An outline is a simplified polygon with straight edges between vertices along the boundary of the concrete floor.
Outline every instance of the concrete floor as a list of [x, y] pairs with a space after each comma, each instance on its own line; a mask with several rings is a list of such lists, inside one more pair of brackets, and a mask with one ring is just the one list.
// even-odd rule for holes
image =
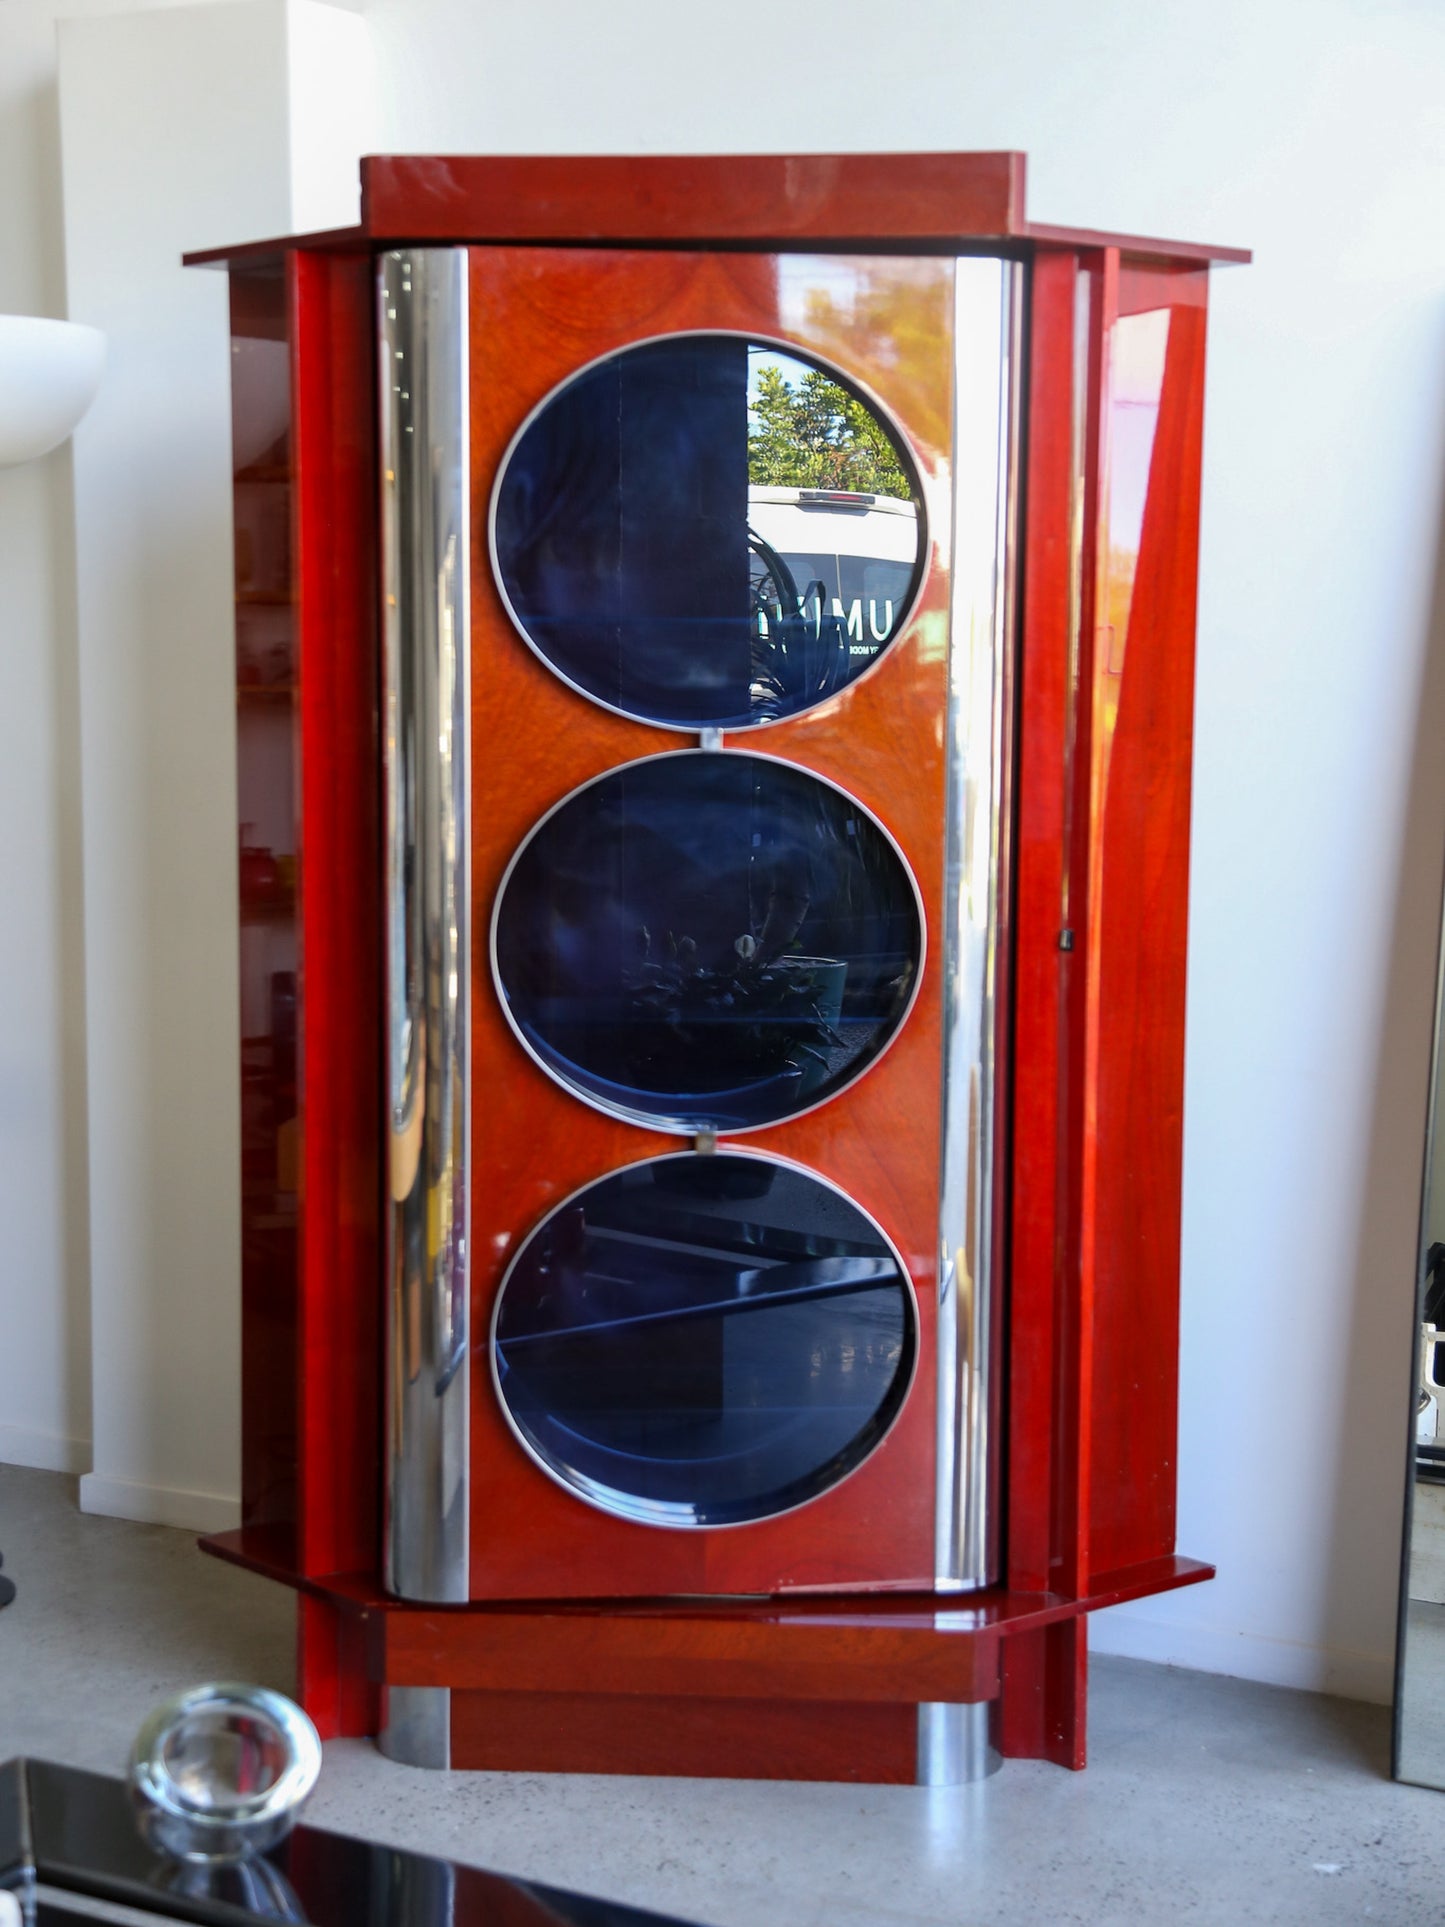
[[[308, 1818], [323, 1825], [688, 1915], [713, 1927], [937, 1927], [1188, 1922], [1438, 1923], [1445, 1912], [1445, 1796], [1389, 1781], [1387, 1709], [1131, 1662], [1099, 1658], [1093, 1672], [1090, 1768], [1082, 1774], [1016, 1761], [981, 1786], [954, 1790], [476, 1774], [436, 1775], [389, 1764], [366, 1742], [333, 1742]], [[118, 1773], [143, 1714], [159, 1699], [209, 1676], [291, 1686], [291, 1599], [279, 1589], [200, 1556], [186, 1533], [79, 1515], [73, 1479], [0, 1467], [0, 1550], [21, 1594], [0, 1617], [0, 1759], [23, 1753]]]

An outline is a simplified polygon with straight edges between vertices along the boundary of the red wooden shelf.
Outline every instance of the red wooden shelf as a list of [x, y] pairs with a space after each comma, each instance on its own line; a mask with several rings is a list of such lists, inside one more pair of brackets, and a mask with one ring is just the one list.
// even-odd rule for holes
[[[1212, 1566], [1176, 1555], [1097, 1576], [1085, 1598], [995, 1589], [973, 1594], [852, 1594], [748, 1599], [516, 1602], [448, 1607], [401, 1602], [382, 1593], [369, 1573], [303, 1576], [296, 1568], [294, 1537], [277, 1527], [253, 1527], [209, 1536], [201, 1545], [217, 1558], [294, 1587], [352, 1622], [373, 1687], [446, 1687], [461, 1695], [507, 1695], [569, 1703], [570, 1714], [611, 1701], [624, 1770], [634, 1770], [635, 1740], [626, 1733], [632, 1707], [662, 1698], [704, 1704], [773, 1702], [822, 1711], [836, 1704], [914, 1707], [921, 1701], [967, 1703], [996, 1698], [1003, 1680], [1001, 1642], [1081, 1619], [1088, 1612], [1210, 1579]], [[708, 1771], [706, 1761], [692, 1768], [674, 1745], [660, 1771]], [[599, 1753], [591, 1770], [610, 1770]]]

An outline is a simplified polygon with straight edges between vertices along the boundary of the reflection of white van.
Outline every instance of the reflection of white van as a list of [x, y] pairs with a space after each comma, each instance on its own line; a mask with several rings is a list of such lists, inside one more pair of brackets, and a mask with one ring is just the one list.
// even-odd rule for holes
[[896, 631], [906, 607], [918, 557], [918, 516], [914, 503], [882, 495], [793, 487], [755, 486], [749, 487], [749, 536], [752, 553], [753, 603], [762, 637], [768, 634], [768, 608], [802, 614], [818, 636], [834, 622], [842, 626], [849, 658], [873, 658]]

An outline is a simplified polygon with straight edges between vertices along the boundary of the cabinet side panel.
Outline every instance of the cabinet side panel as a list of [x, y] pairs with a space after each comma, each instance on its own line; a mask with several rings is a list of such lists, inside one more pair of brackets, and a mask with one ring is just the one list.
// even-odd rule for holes
[[300, 1141], [297, 1090], [297, 783], [299, 718], [297, 713], [291, 316], [283, 271], [278, 265], [231, 275], [231, 315], [240, 959], [242, 1330], [242, 1517], [247, 1530], [265, 1533], [282, 1564], [294, 1561], [297, 1514], [297, 1389], [296, 1370]]
[[1065, 921], [1065, 790], [1069, 736], [1074, 557], [1072, 527], [1075, 264], [1073, 255], [1040, 255], [1032, 284], [1026, 514], [1016, 832], [1011, 1253], [1009, 1298], [1008, 1583], [1019, 1590], [1048, 1590], [1058, 1582], [1053, 1526], [1055, 1423], [1059, 1384], [1074, 1359], [1059, 1346], [1060, 1313], [1055, 1301], [1064, 1273], [1061, 1115], [1063, 926]]
[[381, 1059], [378, 678], [374, 532], [376, 495], [369, 256], [293, 253], [291, 309], [296, 351], [297, 622], [299, 631], [300, 795], [304, 844], [297, 854], [301, 909], [300, 1080], [303, 1125], [299, 1323], [300, 1570], [307, 1574], [374, 1568], [378, 1554]]
[[1094, 657], [1092, 676], [1089, 1059], [1085, 1109], [1084, 1252], [1093, 1287], [1093, 1390], [1088, 1493], [1091, 1569], [1110, 1570], [1166, 1554], [1174, 1548], [1184, 1027], [1193, 691], [1207, 272], [1156, 270], [1124, 261], [1119, 271], [1117, 308], [1105, 335]]

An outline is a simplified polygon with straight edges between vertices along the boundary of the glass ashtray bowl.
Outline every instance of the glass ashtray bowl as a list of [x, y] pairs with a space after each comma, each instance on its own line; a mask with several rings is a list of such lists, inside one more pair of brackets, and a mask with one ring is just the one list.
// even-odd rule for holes
[[294, 1702], [269, 1688], [210, 1682], [187, 1691], [158, 1707], [144, 1722], [132, 1750], [128, 1778], [141, 1835], [155, 1851], [188, 1862], [232, 1862], [266, 1851], [288, 1833], [319, 1778], [322, 1745], [314, 1725]]

